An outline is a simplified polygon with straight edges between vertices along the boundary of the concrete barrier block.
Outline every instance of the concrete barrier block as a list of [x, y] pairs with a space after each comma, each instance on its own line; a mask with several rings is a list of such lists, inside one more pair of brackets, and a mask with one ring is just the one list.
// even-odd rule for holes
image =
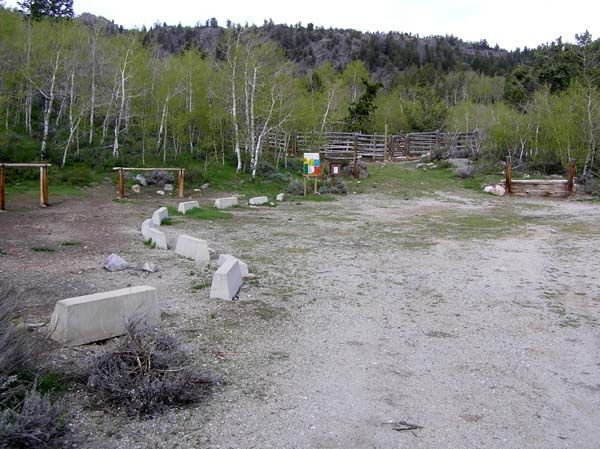
[[210, 298], [217, 299], [231, 300], [236, 296], [242, 284], [242, 278], [238, 260], [234, 258], [230, 258], [215, 272], [211, 285]]
[[214, 207], [218, 209], [224, 209], [232, 207], [237, 206], [239, 205], [238, 198], [236, 197], [226, 197], [228, 198], [223, 198], [217, 199], [216, 198]]
[[144, 240], [150, 240], [151, 238], [149, 231], [150, 228], [155, 228], [156, 226], [153, 221], [152, 219], [147, 219], [142, 223], [141, 230]]
[[231, 255], [225, 254], [221, 254], [219, 257], [217, 264], [219, 267], [223, 265], [226, 261], [233, 258], [234, 259], [238, 261], [240, 267], [240, 271], [243, 278], [247, 277], [249, 273], [248, 267], [247, 264], [238, 259]]
[[157, 248], [162, 249], [168, 249], [166, 236], [165, 233], [156, 228], [150, 228], [149, 230], [150, 240], [154, 243]]
[[184, 214], [188, 211], [195, 208], [199, 208], [200, 207], [198, 201], [186, 201], [188, 202], [183, 202], [179, 203], [178, 208], [178, 212]]
[[162, 222], [163, 221], [169, 218], [168, 213], [168, 211], [166, 207], [161, 207], [154, 212], [152, 216], [152, 220], [153, 222], [156, 226], [160, 226]]
[[206, 262], [210, 261], [210, 256], [207, 241], [185, 235], [179, 235], [176, 244], [175, 253], [187, 258], [193, 259], [197, 262]]
[[126, 320], [131, 319], [139, 320], [141, 326], [156, 326], [160, 324], [160, 310], [156, 288], [148, 286], [137, 286], [128, 288], [66, 299], [57, 302], [50, 322], [50, 337], [64, 345], [73, 346], [94, 342], [125, 334]]
[[249, 204], [252, 205], [256, 206], [265, 204], [269, 202], [268, 197], [264, 196], [260, 196], [262, 197], [256, 197], [252, 198], [249, 200]]

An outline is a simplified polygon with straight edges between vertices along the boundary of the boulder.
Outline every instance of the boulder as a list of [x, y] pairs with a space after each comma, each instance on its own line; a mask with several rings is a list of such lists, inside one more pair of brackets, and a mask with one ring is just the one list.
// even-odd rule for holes
[[134, 193], [141, 193], [141, 186], [137, 184], [136, 184], [132, 186], [131, 189]]
[[243, 283], [239, 264], [238, 260], [234, 258], [230, 258], [216, 271], [213, 277], [210, 294], [210, 299], [219, 299], [230, 300], [236, 297], [240, 288]]
[[268, 197], [264, 196], [260, 196], [262, 197], [256, 197], [249, 199], [249, 204], [255, 206], [266, 204], [269, 202]]
[[283, 193], [279, 193], [276, 197], [276, 201], [281, 202], [285, 201], [285, 194]]
[[198, 201], [186, 201], [188, 202], [183, 202], [179, 203], [178, 208], [178, 212], [184, 214], [188, 211], [195, 208], [199, 208], [200, 207]]
[[125, 270], [128, 266], [128, 263], [122, 258], [116, 254], [113, 253], [106, 258], [102, 267], [108, 271], [113, 272]]
[[224, 209], [233, 207], [239, 205], [237, 197], [226, 197], [228, 198], [223, 198], [217, 199], [216, 198], [214, 207], [218, 209]]
[[162, 187], [166, 184], [174, 184], [174, 177], [171, 173], [162, 171], [154, 171], [149, 174], [146, 178], [147, 183], [150, 185], [157, 185]]
[[220, 267], [226, 262], [231, 259], [234, 259], [238, 261], [240, 267], [240, 271], [243, 278], [244, 278], [248, 277], [249, 273], [248, 267], [247, 264], [238, 259], [231, 255], [225, 254], [221, 254], [218, 259], [217, 265]]
[[202, 263], [210, 261], [210, 256], [207, 241], [185, 235], [179, 235], [176, 244], [175, 253], [187, 258], [192, 259], [198, 262]]
[[170, 192], [174, 190], [173, 185], [168, 183], [166, 184], [165, 184], [163, 188], [165, 192]]
[[148, 286], [138, 286], [118, 290], [65, 299], [57, 302], [50, 323], [50, 338], [64, 345], [75, 346], [107, 339], [125, 334], [127, 320], [134, 319], [138, 325], [145, 327], [154, 327], [160, 325], [160, 310], [156, 288]]
[[142, 186], [148, 186], [148, 182], [147, 182], [145, 177], [141, 174], [137, 174], [135, 177], [135, 180]]
[[161, 207], [154, 212], [152, 216], [152, 220], [153, 222], [156, 226], [160, 226], [162, 222], [163, 221], [169, 218], [168, 213], [168, 211], [166, 207]]

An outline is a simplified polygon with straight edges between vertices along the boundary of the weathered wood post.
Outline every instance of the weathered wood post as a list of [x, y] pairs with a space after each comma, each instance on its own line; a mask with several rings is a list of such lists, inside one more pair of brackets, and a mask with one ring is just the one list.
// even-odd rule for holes
[[359, 178], [358, 169], [359, 171], [358, 160], [358, 137], [356, 133], [354, 136], [354, 164], [352, 173], [354, 178], [357, 179]]
[[185, 169], [180, 169], [178, 173], [178, 198], [183, 198], [184, 194], [184, 175]]
[[511, 156], [507, 156], [506, 160], [505, 173], [505, 183], [506, 193], [508, 194], [512, 194], [512, 165]]
[[125, 171], [123, 167], [120, 167], [118, 171], [118, 198], [122, 199], [125, 198]]
[[40, 207], [48, 207], [48, 168], [45, 164], [40, 167]]
[[569, 171], [569, 175], [567, 185], [567, 189], [568, 193], [573, 193], [574, 189], [575, 168], [575, 159], [571, 157], [570, 162]]
[[4, 164], [0, 164], [0, 210], [5, 210], [5, 171]]

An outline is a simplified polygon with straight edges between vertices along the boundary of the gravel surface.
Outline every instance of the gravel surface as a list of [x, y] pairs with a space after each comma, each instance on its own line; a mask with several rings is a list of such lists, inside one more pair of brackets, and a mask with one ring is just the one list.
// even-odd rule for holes
[[[349, 195], [334, 202], [314, 202], [292, 199], [275, 207], [233, 209], [231, 220], [202, 221], [175, 216], [172, 226], [162, 226], [172, 243], [180, 232], [208, 240], [215, 254], [230, 253], [244, 260], [257, 278], [244, 285], [238, 302], [215, 301], [207, 298], [215, 262], [203, 269], [171, 252], [144, 247], [138, 226], [160, 205], [176, 206], [177, 199], [140, 196], [128, 202], [111, 202], [109, 189], [101, 187], [90, 196], [62, 201], [47, 209], [38, 209], [32, 201], [0, 215], [0, 281], [13, 283], [21, 295], [25, 323], [47, 322], [57, 299], [134, 285], [153, 285], [159, 290], [164, 328], [178, 335], [193, 352], [197, 365], [218, 375], [223, 381], [206, 403], [172, 410], [152, 419], [131, 418], [122, 410], [106, 410], [81, 387], [75, 387], [67, 399], [74, 411], [73, 447], [93, 448], [597, 448], [600, 440], [600, 257], [600, 205], [587, 202], [487, 197], [470, 191], [432, 193], [422, 198], [406, 200], [390, 194]], [[85, 368], [87, 358], [110, 344], [65, 349], [49, 342], [50, 363], [61, 369]], [[153, 261], [161, 270], [150, 275], [135, 269], [111, 274], [101, 269], [104, 258], [114, 251], [136, 268]], [[192, 198], [211, 205], [210, 193], [199, 193]]]

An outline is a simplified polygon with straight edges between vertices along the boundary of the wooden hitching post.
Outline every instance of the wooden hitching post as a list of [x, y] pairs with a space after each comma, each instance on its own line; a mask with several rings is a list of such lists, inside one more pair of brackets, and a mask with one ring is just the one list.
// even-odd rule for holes
[[568, 193], [573, 193], [574, 187], [575, 167], [575, 159], [572, 158], [570, 159], [569, 174], [567, 186]]
[[318, 178], [316, 175], [314, 178], [314, 193], [317, 194], [318, 192]]
[[125, 172], [123, 168], [119, 168], [118, 179], [118, 197], [122, 199], [125, 198]]
[[505, 183], [506, 193], [511, 194], [512, 194], [512, 165], [511, 158], [509, 155], [506, 160], [505, 175]]
[[0, 210], [5, 210], [5, 169], [3, 164], [0, 164]]
[[48, 187], [47, 170], [47, 166], [40, 166], [40, 207], [48, 207]]
[[184, 194], [184, 175], [185, 169], [180, 169], [178, 173], [178, 196], [179, 198], [183, 198]]
[[307, 178], [308, 177], [304, 176], [304, 195], [306, 198], [307, 194]]

